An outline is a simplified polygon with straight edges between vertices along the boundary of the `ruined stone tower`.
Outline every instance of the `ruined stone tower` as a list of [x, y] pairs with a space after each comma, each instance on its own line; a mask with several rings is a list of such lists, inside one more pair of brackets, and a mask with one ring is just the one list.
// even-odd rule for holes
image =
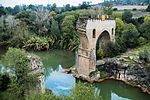
[[89, 76], [89, 74], [93, 71], [95, 71], [96, 67], [96, 45], [98, 41], [100, 44], [104, 44], [108, 42], [109, 41], [115, 42], [115, 31], [116, 25], [115, 20], [107, 19], [93, 19], [87, 18], [83, 17], [85, 18], [79, 18], [77, 22], [77, 27], [76, 25], [77, 30], [80, 34], [80, 45], [76, 54], [76, 68], [80, 76], [81, 75]]

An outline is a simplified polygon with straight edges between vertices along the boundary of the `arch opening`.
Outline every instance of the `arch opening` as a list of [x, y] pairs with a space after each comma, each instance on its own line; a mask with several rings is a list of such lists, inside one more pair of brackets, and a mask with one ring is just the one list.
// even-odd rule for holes
[[108, 44], [111, 40], [110, 37], [109, 32], [105, 30], [105, 31], [102, 32], [98, 38], [96, 42], [96, 60], [101, 59], [106, 57], [106, 52], [105, 52], [107, 48], [106, 48]]

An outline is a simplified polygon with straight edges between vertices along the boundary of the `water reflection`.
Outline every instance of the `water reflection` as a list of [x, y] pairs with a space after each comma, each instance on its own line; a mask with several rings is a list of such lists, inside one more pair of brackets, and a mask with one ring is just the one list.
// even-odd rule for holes
[[143, 100], [144, 97], [144, 100], [150, 100], [150, 95], [140, 92], [140, 90], [136, 88], [134, 88], [123, 83], [123, 82], [112, 80], [107, 80], [101, 83], [97, 83], [96, 86], [96, 91], [97, 95], [98, 95], [102, 96], [103, 100]]
[[46, 76], [45, 81], [45, 88], [48, 89], [53, 90], [51, 91], [55, 94], [53, 95], [68, 95], [70, 94], [70, 90], [75, 86], [75, 78], [70, 74], [63, 73], [63, 69], [60, 64], [57, 69], [54, 71], [50, 70], [49, 73], [50, 74]]

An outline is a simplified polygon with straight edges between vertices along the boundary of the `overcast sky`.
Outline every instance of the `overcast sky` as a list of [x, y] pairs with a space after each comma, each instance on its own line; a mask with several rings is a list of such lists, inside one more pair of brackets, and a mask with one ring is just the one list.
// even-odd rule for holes
[[25, 5], [34, 4], [43, 4], [44, 5], [56, 3], [58, 7], [60, 7], [66, 4], [68, 4], [76, 6], [80, 3], [82, 3], [84, 1], [92, 1], [92, 4], [96, 4], [101, 2], [104, 0], [0, 0], [0, 4], [1, 4], [6, 7], [7, 6], [15, 7], [13, 6], [18, 5], [27, 4]]

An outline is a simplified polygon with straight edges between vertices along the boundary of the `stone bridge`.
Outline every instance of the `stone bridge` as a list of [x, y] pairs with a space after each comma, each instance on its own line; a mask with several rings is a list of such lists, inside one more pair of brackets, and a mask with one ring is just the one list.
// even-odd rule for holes
[[89, 76], [89, 75], [91, 72], [96, 70], [96, 48], [97, 42], [100, 47], [102, 47], [103, 46], [110, 41], [115, 42], [115, 31], [116, 25], [115, 20], [107, 19], [95, 19], [83, 18], [79, 18], [76, 25], [77, 30], [80, 34], [80, 45], [77, 52], [76, 53], [76, 68], [80, 76], [81, 75]]

